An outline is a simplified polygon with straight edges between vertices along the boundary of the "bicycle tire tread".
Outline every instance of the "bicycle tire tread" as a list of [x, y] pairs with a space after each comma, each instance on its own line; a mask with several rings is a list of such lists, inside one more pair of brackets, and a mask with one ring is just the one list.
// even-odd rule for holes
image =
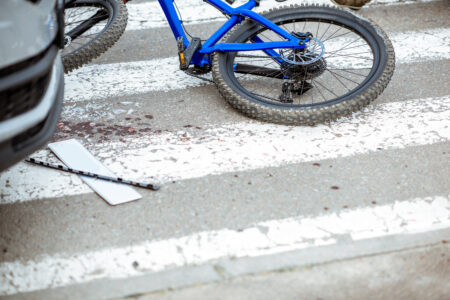
[[[388, 56], [386, 66], [382, 73], [373, 85], [361, 94], [348, 101], [341, 102], [333, 105], [320, 107], [311, 107], [300, 110], [269, 107], [249, 100], [237, 93], [227, 85], [221, 73], [219, 65], [219, 59], [220, 53], [215, 53], [213, 58], [212, 73], [214, 81], [222, 97], [233, 107], [239, 111], [250, 117], [264, 121], [289, 125], [314, 125], [334, 120], [341, 117], [349, 115], [356, 111], [360, 110], [378, 97], [384, 90], [388, 84], [393, 74], [395, 67], [395, 53], [391, 41], [383, 30], [370, 19], [364, 18], [371, 26], [373, 26], [384, 42]], [[311, 7], [319, 7], [332, 8], [328, 5], [306, 5], [302, 4], [282, 7], [263, 12], [262, 15], [279, 11], [283, 14], [283, 10], [287, 9]], [[245, 26], [246, 22], [237, 26], [222, 39], [226, 40], [241, 26]], [[362, 17], [346, 9], [332, 7], [334, 8], [356, 16], [358, 18]]]
[[63, 61], [64, 71], [66, 74], [90, 62], [104, 53], [118, 41], [124, 32], [127, 25], [128, 17], [128, 12], [125, 4], [121, 1], [117, 1], [119, 8], [119, 12], [117, 16], [113, 21], [111, 25], [104, 33], [91, 43], [85, 47], [82, 48], [70, 55], [63, 57]]

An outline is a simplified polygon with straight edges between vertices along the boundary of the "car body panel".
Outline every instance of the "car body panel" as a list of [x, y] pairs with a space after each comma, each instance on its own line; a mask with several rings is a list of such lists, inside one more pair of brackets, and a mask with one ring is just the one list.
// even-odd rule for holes
[[59, 53], [55, 59], [49, 84], [45, 93], [40, 103], [34, 108], [26, 112], [15, 117], [2, 122], [0, 122], [0, 141], [11, 138], [36, 125], [45, 119], [52, 106], [58, 91], [60, 75], [63, 69]]
[[64, 73], [60, 51], [64, 23], [57, 17], [62, 15], [62, 0], [40, 0], [35, 3], [25, 0], [8, 0], [0, 2], [0, 136], [0, 171], [9, 167], [45, 144], [51, 137], [56, 127], [61, 111], [64, 92]]
[[58, 31], [58, 26], [57, 17], [54, 11], [56, 0], [41, 0], [35, 4], [29, 1], [23, 0], [8, 0], [6, 1], [0, 1], [0, 39], [1, 43], [0, 52], [0, 69], [4, 68], [37, 55], [52, 44]]
[[0, 143], [0, 172], [11, 166], [33, 152], [38, 148], [45, 144], [51, 137], [55, 129], [61, 112], [64, 94], [64, 72], [61, 72], [58, 76], [58, 83], [56, 96], [52, 104], [52, 106], [45, 120], [36, 126], [40, 127], [39, 131], [28, 138], [18, 145], [14, 145], [16, 138], [27, 133], [25, 132], [18, 136]]

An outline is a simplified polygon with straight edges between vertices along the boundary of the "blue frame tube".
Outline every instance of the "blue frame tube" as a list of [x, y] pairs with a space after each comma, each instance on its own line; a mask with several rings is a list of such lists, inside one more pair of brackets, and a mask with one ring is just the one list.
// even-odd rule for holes
[[174, 6], [173, 1], [174, 0], [158, 0], [159, 3], [164, 13], [172, 31], [175, 37], [175, 41], [179, 37], [183, 37], [184, 42], [187, 48], [189, 42], [181, 24], [181, 20], [179, 18]]
[[[275, 57], [280, 54], [277, 53], [277, 52], [271, 49], [266, 49], [268, 50], [263, 50], [266, 54], [270, 56]], [[250, 40], [254, 43], [263, 43], [265, 42], [258, 37], [259, 36], [255, 36]], [[277, 60], [281, 63], [282, 63], [282, 60], [280, 59]]]
[[[299, 39], [293, 36], [282, 28], [255, 12], [251, 11], [257, 4], [255, 0], [250, 0], [244, 4], [236, 8], [231, 7], [221, 0], [203, 0], [215, 7], [223, 13], [230, 16], [230, 19], [226, 22], [210, 37], [204, 43], [201, 48], [194, 57], [194, 63], [201, 61], [201, 65], [209, 63], [209, 59], [202, 58], [202, 57], [216, 51], [230, 52], [231, 51], [249, 51], [262, 50], [270, 56], [275, 57], [280, 55], [272, 49], [281, 48], [292, 48], [303, 49], [305, 45], [299, 45]], [[264, 42], [256, 36], [252, 41], [254, 43], [216, 43], [235, 25], [242, 22], [246, 18], [250, 18], [285, 38], [288, 41], [268, 42]], [[189, 41], [185, 33], [172, 0], [158, 0], [168, 21], [175, 38], [182, 37], [186, 47], [189, 45]]]
[[[300, 48], [301, 46], [297, 44], [294, 44], [290, 41], [281, 41], [277, 42], [273, 42], [253, 43], [220, 43], [208, 48], [203, 47], [199, 52], [202, 53], [211, 53], [217, 51], [227, 52], [240, 51], [250, 51], [271, 49], [284, 48]], [[272, 56], [277, 52], [268, 54]], [[276, 56], [280, 56], [277, 53]]]
[[198, 52], [205, 53], [210, 53], [214, 51], [204, 52], [204, 50], [213, 47], [230, 29], [238, 23], [240, 22], [240, 17], [235, 15], [234, 15], [225, 23], [202, 45], [202, 49]]

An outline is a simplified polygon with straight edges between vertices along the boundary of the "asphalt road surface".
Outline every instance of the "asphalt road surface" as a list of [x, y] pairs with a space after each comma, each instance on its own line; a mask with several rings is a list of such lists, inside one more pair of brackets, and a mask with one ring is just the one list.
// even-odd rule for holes
[[[396, 70], [390, 85], [374, 103], [363, 111], [329, 124], [307, 127], [280, 126], [251, 120], [232, 109], [220, 96], [215, 87], [178, 70], [175, 42], [156, 1], [138, 1], [128, 4], [129, 22], [125, 34], [113, 48], [92, 63], [66, 76], [65, 105], [53, 142], [76, 138], [107, 167], [124, 178], [162, 184], [162, 189], [156, 192], [136, 188], [143, 199], [111, 207], [77, 177], [22, 162], [0, 174], [0, 297], [7, 299], [116, 299], [122, 297], [145, 299], [336, 299], [343, 298], [448, 299], [450, 292], [450, 50], [450, 1], [375, 1], [359, 13], [376, 21], [390, 36], [396, 52]], [[186, 0], [181, 11], [186, 26], [193, 36], [206, 36], [219, 27], [224, 18], [199, 0]], [[59, 161], [44, 147], [32, 156], [52, 162]], [[275, 1], [262, 1], [262, 10], [278, 5]]]

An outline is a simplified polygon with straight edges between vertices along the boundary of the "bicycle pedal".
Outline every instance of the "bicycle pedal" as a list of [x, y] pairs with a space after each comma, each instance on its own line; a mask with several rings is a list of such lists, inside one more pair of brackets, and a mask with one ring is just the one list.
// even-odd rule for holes
[[178, 52], [180, 64], [180, 69], [182, 70], [186, 70], [188, 69], [194, 55], [201, 47], [201, 39], [199, 38], [194, 37], [190, 42], [187, 48], [185, 48], [182, 36], [177, 39], [178, 48]]

